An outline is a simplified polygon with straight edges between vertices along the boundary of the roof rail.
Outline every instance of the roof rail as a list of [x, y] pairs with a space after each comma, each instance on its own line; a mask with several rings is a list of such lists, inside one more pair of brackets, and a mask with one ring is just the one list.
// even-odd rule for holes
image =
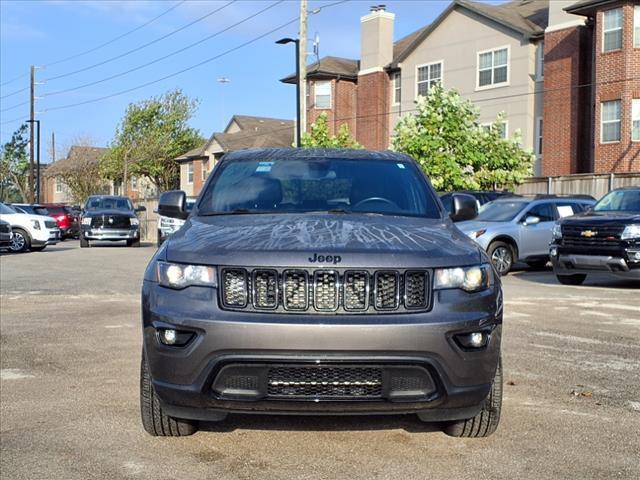
[[589, 200], [596, 200], [593, 196], [585, 194], [535, 194], [534, 197], [535, 200], [543, 199], [562, 198], [584, 199]]

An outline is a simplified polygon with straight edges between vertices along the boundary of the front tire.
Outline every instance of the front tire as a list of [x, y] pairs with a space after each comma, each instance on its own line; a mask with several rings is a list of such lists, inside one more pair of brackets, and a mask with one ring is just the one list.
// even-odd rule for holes
[[488, 249], [488, 254], [497, 272], [502, 276], [507, 275], [515, 262], [514, 250], [511, 245], [500, 241], [492, 242]]
[[532, 261], [528, 261], [526, 262], [528, 266], [532, 269], [537, 270], [541, 270], [545, 268], [548, 262], [548, 260], [536, 260]]
[[586, 274], [576, 274], [572, 275], [556, 275], [557, 280], [564, 285], [575, 285], [573, 286], [581, 285], [585, 280], [587, 276]]
[[140, 396], [141, 416], [144, 429], [152, 436], [186, 436], [194, 434], [198, 429], [197, 422], [177, 419], [166, 415], [163, 411], [159, 400], [153, 386], [145, 355], [143, 350], [141, 363], [140, 386]]
[[127, 247], [140, 247], [140, 240], [139, 238], [137, 239], [127, 240]]
[[11, 253], [20, 253], [25, 252], [30, 249], [31, 245], [31, 240], [29, 234], [25, 230], [18, 228], [13, 228], [13, 237], [11, 241], [10, 248]]
[[444, 433], [453, 437], [460, 437], [475, 438], [488, 437], [496, 431], [499, 423], [501, 410], [503, 389], [503, 379], [501, 359], [500, 358], [490, 392], [481, 411], [475, 417], [465, 420], [453, 422], [444, 427]]

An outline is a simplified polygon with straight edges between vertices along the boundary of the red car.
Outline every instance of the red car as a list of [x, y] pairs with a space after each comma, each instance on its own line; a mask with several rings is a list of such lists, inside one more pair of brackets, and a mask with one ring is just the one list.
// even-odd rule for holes
[[79, 232], [79, 222], [77, 217], [73, 212], [71, 208], [62, 204], [55, 204], [52, 203], [48, 204], [42, 204], [47, 210], [49, 215], [55, 219], [61, 232], [62, 238], [67, 238], [76, 237]]

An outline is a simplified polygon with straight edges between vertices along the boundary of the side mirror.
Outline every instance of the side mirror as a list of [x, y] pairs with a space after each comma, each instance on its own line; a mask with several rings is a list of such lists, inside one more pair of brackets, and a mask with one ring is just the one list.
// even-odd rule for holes
[[540, 218], [536, 216], [531, 215], [526, 217], [524, 222], [522, 223], [526, 226], [530, 225], [534, 225], [540, 223]]
[[478, 214], [478, 206], [475, 197], [467, 194], [463, 194], [453, 194], [452, 198], [451, 217], [454, 222], [456, 222], [474, 219]]
[[140, 212], [144, 212], [146, 211], [146, 207], [144, 206], [140, 206], [136, 208], [135, 207], [135, 211], [136, 213]]
[[186, 209], [186, 193], [180, 190], [174, 190], [162, 193], [159, 199], [158, 214], [161, 216], [180, 219], [186, 219], [190, 213]]

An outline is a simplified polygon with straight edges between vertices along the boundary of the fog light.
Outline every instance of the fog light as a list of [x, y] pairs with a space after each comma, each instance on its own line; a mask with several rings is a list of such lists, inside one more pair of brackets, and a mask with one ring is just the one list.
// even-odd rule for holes
[[460, 334], [455, 336], [457, 343], [462, 347], [466, 349], [477, 349], [485, 347], [487, 344], [489, 336], [486, 332], [480, 331], [464, 334]]
[[163, 328], [158, 330], [158, 336], [161, 343], [165, 345], [172, 346], [184, 346], [193, 338], [194, 334], [191, 332], [180, 331], [173, 329], [167, 329]]
[[632, 262], [637, 263], [635, 262], [640, 262], [640, 251], [630, 251], [628, 252], [629, 260]]
[[558, 249], [556, 247], [552, 247], [550, 250], [550, 256], [553, 257], [557, 257], [558, 253]]

